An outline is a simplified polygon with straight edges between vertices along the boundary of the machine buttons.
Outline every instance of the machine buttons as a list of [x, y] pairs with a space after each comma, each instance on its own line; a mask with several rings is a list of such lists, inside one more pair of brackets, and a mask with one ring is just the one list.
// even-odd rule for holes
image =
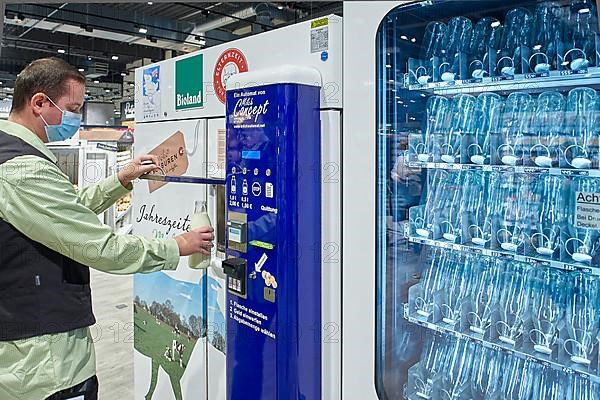
[[229, 292], [238, 296], [245, 298], [247, 297], [247, 263], [245, 259], [239, 258], [230, 258], [223, 261], [222, 265], [225, 273], [227, 276], [227, 287]]

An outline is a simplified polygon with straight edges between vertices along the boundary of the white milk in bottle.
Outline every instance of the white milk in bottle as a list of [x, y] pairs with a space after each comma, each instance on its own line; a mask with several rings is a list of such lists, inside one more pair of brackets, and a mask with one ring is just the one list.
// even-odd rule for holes
[[[206, 203], [197, 201], [195, 204], [195, 212], [191, 219], [191, 223], [190, 228], [194, 229], [207, 226], [212, 226], [207, 210]], [[207, 255], [200, 253], [196, 253], [189, 256], [188, 263], [189, 267], [193, 269], [205, 269], [209, 267], [211, 263], [211, 255]]]

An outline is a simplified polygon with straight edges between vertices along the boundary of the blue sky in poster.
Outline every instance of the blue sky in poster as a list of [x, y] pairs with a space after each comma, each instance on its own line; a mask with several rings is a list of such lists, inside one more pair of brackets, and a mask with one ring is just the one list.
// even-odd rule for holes
[[136, 274], [134, 277], [134, 296], [138, 296], [150, 305], [154, 301], [161, 303], [165, 303], [167, 299], [171, 300], [175, 310], [178, 313], [187, 320], [191, 314], [202, 315], [204, 300], [203, 292], [202, 288], [204, 279], [208, 279], [208, 285], [209, 295], [208, 304], [209, 322], [224, 331], [225, 320], [217, 302], [218, 290], [221, 289], [221, 284], [216, 280], [205, 275], [201, 279], [201, 281], [197, 284], [190, 283], [177, 280], [162, 272], [147, 274]]
[[203, 306], [202, 286], [199, 284], [194, 284], [173, 279], [163, 272], [148, 274], [136, 274], [134, 280], [134, 295], [139, 296], [141, 300], [145, 300], [149, 305], [154, 301], [163, 304], [169, 299], [174, 306], [175, 311], [187, 319], [191, 315], [201, 315]]

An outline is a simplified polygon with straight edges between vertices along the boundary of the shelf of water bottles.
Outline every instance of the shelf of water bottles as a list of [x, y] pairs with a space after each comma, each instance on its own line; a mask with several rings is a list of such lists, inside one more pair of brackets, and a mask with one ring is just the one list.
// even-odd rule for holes
[[408, 369], [408, 381], [404, 389], [404, 397], [409, 400], [500, 400], [509, 399], [532, 400], [596, 400], [600, 390], [600, 383], [589, 380], [587, 376], [567, 370], [559, 370], [515, 356], [510, 353], [503, 354], [477, 342], [455, 338], [448, 338], [436, 332], [429, 332], [425, 338], [425, 344], [419, 361]]
[[[597, 366], [593, 368], [578, 364], [570, 361], [570, 356], [564, 354], [553, 356], [545, 356], [539, 353], [529, 352], [531, 347], [526, 345], [521, 347], [517, 344], [514, 346], [491, 338], [487, 339], [483, 335], [468, 331], [454, 330], [454, 327], [440, 320], [436, 323], [428, 322], [426, 318], [420, 315], [410, 314], [410, 309], [409, 304], [405, 304], [404, 318], [411, 323], [421, 326], [427, 329], [454, 337], [458, 339], [472, 341], [492, 350], [506, 354], [514, 355], [515, 357], [563, 372], [569, 374], [577, 375], [596, 383], [600, 383], [600, 378], [597, 374]], [[455, 328], [460, 329], [460, 325]], [[595, 357], [597, 361], [597, 353]]]
[[[450, 94], [489, 91], [503, 91], [575, 86], [584, 84], [591, 85], [600, 83], [600, 34], [591, 32], [593, 49], [586, 43], [587, 49], [569, 47], [563, 40], [556, 40], [554, 44], [536, 45], [522, 45], [510, 49], [511, 55], [501, 55], [509, 49], [501, 49], [490, 47], [481, 52], [482, 47], [470, 42], [471, 46], [453, 43], [453, 49], [457, 52], [448, 57], [445, 49], [441, 49], [441, 53], [433, 54], [427, 59], [408, 58], [408, 72], [403, 75], [402, 87], [409, 90], [427, 91], [437, 94]], [[461, 39], [466, 40], [469, 35], [467, 28], [468, 24], [459, 23], [453, 27], [461, 33], [452, 37], [456, 40]], [[485, 41], [494, 40], [494, 34], [481, 39]], [[547, 48], [553, 48], [553, 54], [547, 55]], [[457, 17], [458, 22], [465, 17]], [[440, 44], [433, 47], [439, 48]]]
[[[600, 266], [598, 262], [600, 241], [600, 231], [596, 225], [600, 222], [600, 212], [598, 206], [578, 201], [576, 196], [594, 195], [598, 191], [589, 182], [596, 183], [597, 179], [587, 177], [575, 178], [583, 181], [575, 181], [559, 176], [554, 177], [541, 175], [534, 180], [529, 176], [468, 171], [449, 171], [450, 174], [469, 175], [465, 177], [456, 176], [444, 177], [437, 175], [429, 179], [439, 184], [430, 186], [424, 205], [409, 208], [409, 221], [404, 233], [410, 242], [468, 253], [501, 258], [568, 271], [579, 270], [600, 277]], [[600, 194], [596, 200], [600, 203]]]
[[540, 267], [548, 267], [566, 271], [580, 271], [591, 274], [596, 276], [600, 276], [600, 268], [586, 266], [579, 263], [574, 263], [554, 261], [538, 257], [521, 255], [502, 250], [492, 250], [473, 245], [474, 246], [456, 244], [443, 240], [433, 240], [415, 236], [409, 236], [409, 241], [415, 243], [427, 245], [445, 249], [450, 249], [462, 252], [486, 256], [497, 257], [508, 260], [523, 262]]

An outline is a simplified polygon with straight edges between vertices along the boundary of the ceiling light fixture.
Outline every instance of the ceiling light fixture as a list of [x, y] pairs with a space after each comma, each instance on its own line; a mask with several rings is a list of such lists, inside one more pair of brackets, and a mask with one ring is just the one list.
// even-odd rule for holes
[[119, 58], [119, 56], [115, 55], [114, 55], [110, 58], [114, 61], [117, 61]]
[[406, 35], [402, 35], [400, 38], [403, 40], [408, 40], [408, 37]]
[[57, 51], [59, 52], [57, 53], [64, 54], [66, 53], [66, 50], [62, 49], [58, 49]]
[[148, 0], [147, 5], [153, 5], [153, 2], [149, 1]]
[[127, 74], [124, 72], [123, 71], [120, 75], [123, 77], [125, 77]]
[[139, 27], [139, 28], [138, 32], [142, 34], [146, 34], [148, 31], [149, 30], [145, 27]]
[[283, 10], [284, 7], [281, 5], [280, 4], [277, 8], [280, 10]]
[[92, 59], [92, 57], [90, 56], [88, 56], [88, 60], [91, 61]]
[[107, 93], [110, 93], [112, 91], [109, 89], [105, 89], [106, 94]]
[[95, 80], [93, 81], [95, 84], [99, 84], [101, 82], [99, 80]]
[[84, 72], [84, 68], [78, 68], [79, 73], [80, 72]]

